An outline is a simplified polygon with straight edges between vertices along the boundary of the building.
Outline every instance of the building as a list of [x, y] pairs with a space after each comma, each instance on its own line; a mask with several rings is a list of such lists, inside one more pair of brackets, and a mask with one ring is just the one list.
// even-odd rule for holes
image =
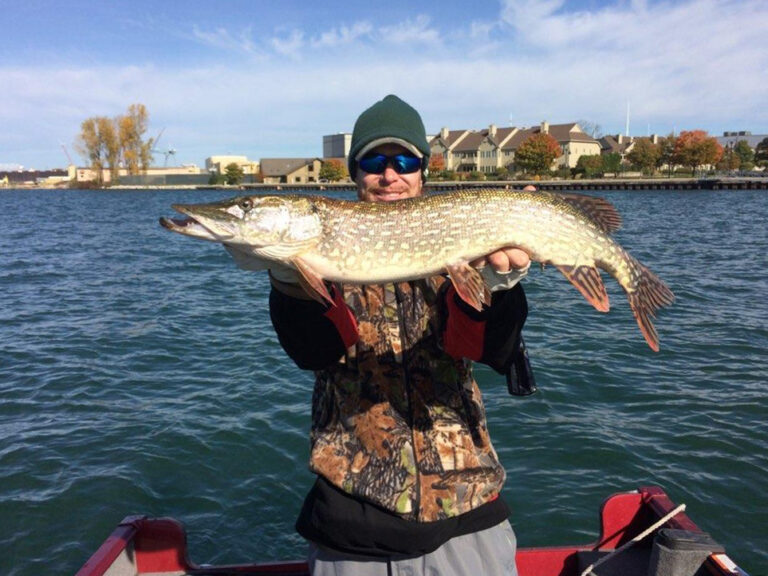
[[259, 162], [249, 160], [246, 156], [230, 155], [217, 155], [205, 159], [205, 168], [208, 173], [215, 173], [222, 174], [226, 173], [226, 167], [231, 164], [235, 164], [241, 168], [244, 175], [253, 175], [258, 174], [260, 169]]
[[291, 184], [299, 184], [315, 182], [319, 182], [322, 163], [321, 158], [265, 158], [261, 160], [261, 173], [263, 178], [263, 182], [267, 184], [278, 184], [282, 183]]
[[352, 135], [349, 133], [340, 133], [336, 134], [323, 136], [323, 158], [347, 158], [351, 147], [351, 141]]
[[[117, 184], [129, 186], [134, 185], [146, 186], [207, 184], [210, 174], [201, 170], [196, 164], [187, 164], [182, 166], [166, 167], [150, 167], [136, 175], [130, 175], [126, 169], [122, 168], [118, 169], [118, 180]], [[91, 167], [77, 167], [71, 166], [70, 170], [74, 173], [74, 179], [78, 182], [92, 182], [97, 180], [97, 173]], [[105, 167], [102, 171], [102, 183], [111, 184], [111, 170]]]
[[749, 131], [732, 131], [730, 132], [724, 132], [722, 137], [716, 137], [717, 141], [725, 148], [733, 148], [740, 141], [746, 141], [750, 148], [754, 151], [759, 143], [768, 138], [768, 134], [762, 134], [754, 135]]
[[583, 155], [599, 155], [602, 147], [598, 141], [582, 131], [577, 123], [551, 125], [543, 121], [540, 126], [529, 128], [500, 128], [492, 124], [487, 129], [451, 131], [446, 127], [430, 139], [430, 148], [433, 156], [442, 156], [446, 170], [462, 172], [473, 172], [493, 173], [502, 168], [514, 168], [514, 156], [517, 149], [530, 137], [540, 133], [548, 133], [556, 139], [563, 153], [554, 163], [556, 167], [575, 167], [579, 157]]

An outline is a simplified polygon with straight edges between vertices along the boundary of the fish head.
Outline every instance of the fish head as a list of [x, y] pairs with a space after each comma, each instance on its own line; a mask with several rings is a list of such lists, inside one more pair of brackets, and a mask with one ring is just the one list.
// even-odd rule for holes
[[213, 203], [199, 204], [175, 204], [172, 208], [188, 217], [182, 220], [161, 218], [161, 225], [172, 231], [192, 237], [224, 244], [245, 253], [270, 260], [285, 261], [319, 242], [322, 231], [322, 225], [316, 206], [311, 198], [302, 196], [253, 195], [234, 198]]

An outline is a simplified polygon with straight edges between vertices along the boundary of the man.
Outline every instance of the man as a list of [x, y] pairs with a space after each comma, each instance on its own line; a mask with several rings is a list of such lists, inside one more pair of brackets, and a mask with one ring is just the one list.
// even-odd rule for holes
[[[471, 263], [481, 270], [492, 291], [492, 304], [479, 313], [461, 301], [445, 276], [382, 286], [329, 285], [334, 307], [313, 300], [301, 289], [293, 270], [271, 269], [270, 313], [281, 344], [299, 367], [316, 371], [316, 382], [313, 396], [310, 467], [319, 477], [306, 499], [296, 528], [310, 543], [310, 568], [315, 575], [420, 574], [515, 574], [515, 537], [507, 518], [510, 512], [499, 495], [506, 475], [489, 439], [480, 391], [472, 376], [471, 359], [482, 362], [507, 375], [513, 386], [529, 375], [520, 335], [527, 312], [525, 296], [517, 281], [528, 271], [528, 254], [508, 247]], [[355, 124], [348, 164], [362, 202], [388, 202], [421, 195], [430, 152], [420, 114], [392, 94], [363, 112]]]

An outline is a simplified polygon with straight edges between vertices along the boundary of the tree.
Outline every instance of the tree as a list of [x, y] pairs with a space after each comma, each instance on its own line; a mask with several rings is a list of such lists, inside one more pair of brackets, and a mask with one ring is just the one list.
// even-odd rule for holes
[[756, 163], [763, 164], [768, 163], [768, 137], [766, 137], [756, 146], [755, 151], [754, 160]]
[[579, 157], [575, 169], [576, 174], [581, 174], [586, 178], [592, 178], [603, 173], [603, 158], [599, 155], [583, 155]]
[[147, 129], [148, 113], [145, 106], [141, 104], [132, 104], [128, 109], [127, 114], [111, 118], [100, 116], [88, 118], [81, 123], [81, 131], [76, 140], [75, 148], [86, 160], [89, 166], [96, 174], [96, 181], [100, 186], [103, 182], [103, 170], [109, 168], [112, 183], [116, 181], [121, 160], [130, 174], [138, 174], [140, 169], [146, 170], [151, 160], [152, 139], [144, 141], [143, 136]]
[[144, 141], [143, 137], [147, 130], [148, 114], [146, 107], [142, 104], [132, 104], [125, 115], [119, 116], [116, 120], [118, 127], [119, 138], [122, 160], [129, 174], [135, 175], [149, 167], [152, 158], [151, 153], [154, 143], [154, 138]]
[[602, 156], [602, 163], [603, 173], [612, 173], [615, 175], [619, 173], [621, 169], [622, 157], [618, 152], [612, 152]]
[[119, 166], [120, 149], [114, 123], [111, 119], [104, 117], [91, 117], [81, 122], [81, 132], [75, 144], [77, 151], [86, 158], [92, 171], [96, 173], [96, 181], [100, 186], [103, 182], [103, 170], [109, 167], [113, 183], [116, 179]]
[[723, 148], [714, 137], [709, 137], [706, 131], [700, 130], [682, 131], [677, 139], [674, 152], [675, 162], [691, 168], [694, 176], [698, 167], [706, 165], [714, 165], [719, 161], [723, 154]]
[[243, 179], [244, 175], [243, 168], [238, 164], [233, 162], [227, 165], [224, 173], [226, 184], [231, 185], [237, 185], [241, 183]]
[[733, 148], [728, 147], [724, 151], [723, 155], [721, 159], [717, 164], [718, 170], [726, 170], [724, 171], [737, 170], [741, 166], [741, 162], [738, 156], [734, 152]]
[[594, 138], [601, 138], [603, 135], [602, 128], [600, 124], [596, 122], [588, 120], [582, 119], [577, 121], [577, 123], [584, 133], [589, 135]]
[[658, 168], [667, 167], [668, 175], [670, 178], [674, 169], [674, 153], [677, 139], [673, 134], [671, 134], [665, 138], [661, 138], [657, 144], [659, 153], [656, 166]]
[[659, 146], [655, 144], [648, 138], [638, 138], [635, 142], [633, 147], [627, 155], [628, 161], [635, 167], [641, 170], [645, 175], [652, 175], [657, 165], [660, 154]]
[[335, 182], [348, 178], [348, 173], [347, 169], [341, 161], [336, 159], [328, 159], [330, 160], [323, 161], [321, 167], [319, 174], [319, 178], [322, 180], [326, 180], [330, 182]]
[[746, 140], [739, 140], [733, 148], [733, 153], [739, 160], [739, 167], [744, 168], [745, 166], [753, 163], [755, 159], [755, 154]]
[[563, 154], [558, 142], [549, 134], [545, 133], [539, 133], [532, 135], [522, 143], [515, 153], [515, 164], [516, 168], [539, 175], [549, 171], [554, 160]]
[[436, 174], [441, 172], [445, 170], [445, 159], [442, 153], [431, 154], [429, 162], [428, 167], [430, 174]]

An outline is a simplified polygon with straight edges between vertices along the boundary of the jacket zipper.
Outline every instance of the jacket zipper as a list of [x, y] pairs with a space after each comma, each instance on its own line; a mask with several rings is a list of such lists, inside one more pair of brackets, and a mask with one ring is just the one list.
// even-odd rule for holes
[[405, 344], [407, 337], [407, 332], [405, 322], [405, 314], [403, 308], [403, 300], [401, 290], [397, 284], [393, 284], [397, 306], [398, 319], [400, 336], [401, 359], [403, 370], [405, 396], [408, 407], [412, 457], [415, 471], [415, 482], [414, 486], [415, 494], [414, 505], [417, 521], [421, 520], [420, 503], [420, 472], [416, 449], [416, 444], [414, 428], [414, 414], [411, 391], [411, 379], [409, 371], [407, 348]]

